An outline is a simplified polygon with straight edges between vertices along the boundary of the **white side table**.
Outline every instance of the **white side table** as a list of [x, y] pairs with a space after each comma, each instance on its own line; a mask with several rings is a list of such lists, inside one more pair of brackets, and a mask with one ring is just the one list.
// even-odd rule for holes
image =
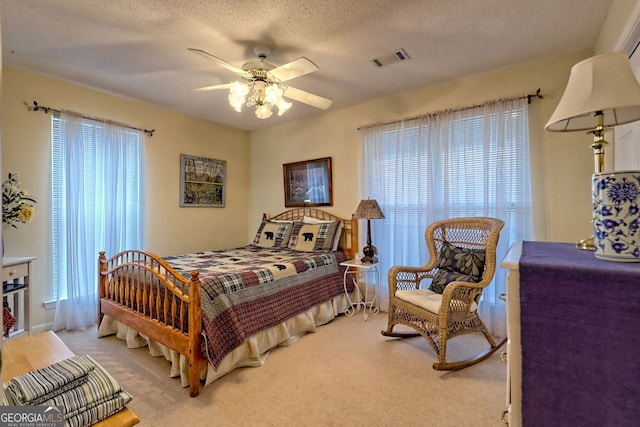
[[[339, 264], [346, 267], [343, 280], [345, 293], [351, 307], [345, 313], [348, 317], [354, 314], [356, 310], [360, 311], [361, 306], [363, 309], [363, 317], [367, 321], [367, 307], [372, 315], [379, 313], [379, 308], [374, 306], [379, 284], [379, 276], [378, 263], [365, 263], [355, 260], [349, 260]], [[352, 280], [354, 287], [353, 295], [355, 300], [352, 300], [347, 289], [348, 280]], [[370, 285], [369, 278], [370, 275], [374, 275], [373, 292], [373, 296], [369, 300], [369, 289]], [[364, 296], [359, 285], [361, 284], [364, 286]]]
[[9, 333], [9, 339], [23, 335], [30, 335], [30, 299], [29, 294], [31, 262], [37, 258], [33, 257], [3, 257], [2, 273], [3, 291], [3, 305], [6, 303], [16, 321]]

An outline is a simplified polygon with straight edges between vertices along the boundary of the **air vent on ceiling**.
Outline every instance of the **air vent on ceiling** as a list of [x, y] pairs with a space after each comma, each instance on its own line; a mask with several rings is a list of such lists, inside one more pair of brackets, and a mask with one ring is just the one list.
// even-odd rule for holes
[[382, 67], [394, 63], [406, 60], [411, 59], [411, 58], [404, 49], [398, 49], [397, 51], [391, 54], [384, 56], [372, 59], [371, 62], [377, 67]]

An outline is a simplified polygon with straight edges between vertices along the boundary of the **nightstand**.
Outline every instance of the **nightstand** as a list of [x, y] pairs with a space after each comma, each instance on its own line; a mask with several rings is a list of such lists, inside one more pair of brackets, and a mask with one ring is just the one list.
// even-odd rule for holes
[[30, 335], [30, 300], [29, 296], [30, 266], [31, 262], [37, 258], [33, 257], [4, 257], [2, 268], [3, 302], [11, 311], [11, 315], [15, 318], [16, 322], [9, 331], [9, 338], [12, 338], [24, 335]]
[[[379, 277], [378, 262], [374, 263], [365, 263], [355, 260], [349, 260], [339, 264], [346, 267], [343, 280], [345, 293], [350, 305], [349, 309], [345, 311], [345, 315], [352, 316], [357, 311], [363, 308], [363, 317], [367, 321], [367, 307], [372, 315], [379, 313], [379, 308], [374, 306], [379, 284]], [[373, 290], [373, 296], [369, 300], [370, 276], [374, 275]], [[350, 279], [354, 285], [354, 290], [351, 296], [347, 290], [347, 284]], [[362, 291], [364, 287], [364, 296]]]

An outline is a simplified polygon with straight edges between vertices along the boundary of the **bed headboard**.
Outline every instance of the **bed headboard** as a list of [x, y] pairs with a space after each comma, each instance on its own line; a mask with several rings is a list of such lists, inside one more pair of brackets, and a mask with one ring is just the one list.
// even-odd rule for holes
[[338, 217], [324, 210], [312, 208], [294, 208], [270, 217], [265, 212], [262, 219], [283, 220], [302, 220], [304, 216], [311, 217], [322, 220], [339, 220], [342, 224], [342, 230], [340, 238], [340, 247], [345, 253], [349, 259], [353, 259], [358, 249], [358, 221], [353, 216], [348, 219]]

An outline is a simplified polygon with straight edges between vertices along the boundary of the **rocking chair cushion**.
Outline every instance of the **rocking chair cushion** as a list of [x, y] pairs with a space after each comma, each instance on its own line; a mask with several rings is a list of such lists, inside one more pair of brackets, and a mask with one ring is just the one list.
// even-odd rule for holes
[[[438, 314], [440, 310], [442, 302], [443, 295], [429, 290], [419, 289], [417, 290], [400, 290], [396, 291], [395, 297], [402, 300], [424, 309], [434, 314]], [[471, 304], [470, 311], [473, 312], [477, 309], [477, 304], [473, 301]], [[455, 302], [452, 299], [452, 304]]]
[[447, 284], [453, 281], [462, 281], [476, 283], [480, 281], [484, 272], [486, 253], [484, 249], [474, 249], [459, 247], [445, 241], [438, 256], [436, 267], [438, 271], [434, 276], [429, 289], [438, 293], [442, 293]]

